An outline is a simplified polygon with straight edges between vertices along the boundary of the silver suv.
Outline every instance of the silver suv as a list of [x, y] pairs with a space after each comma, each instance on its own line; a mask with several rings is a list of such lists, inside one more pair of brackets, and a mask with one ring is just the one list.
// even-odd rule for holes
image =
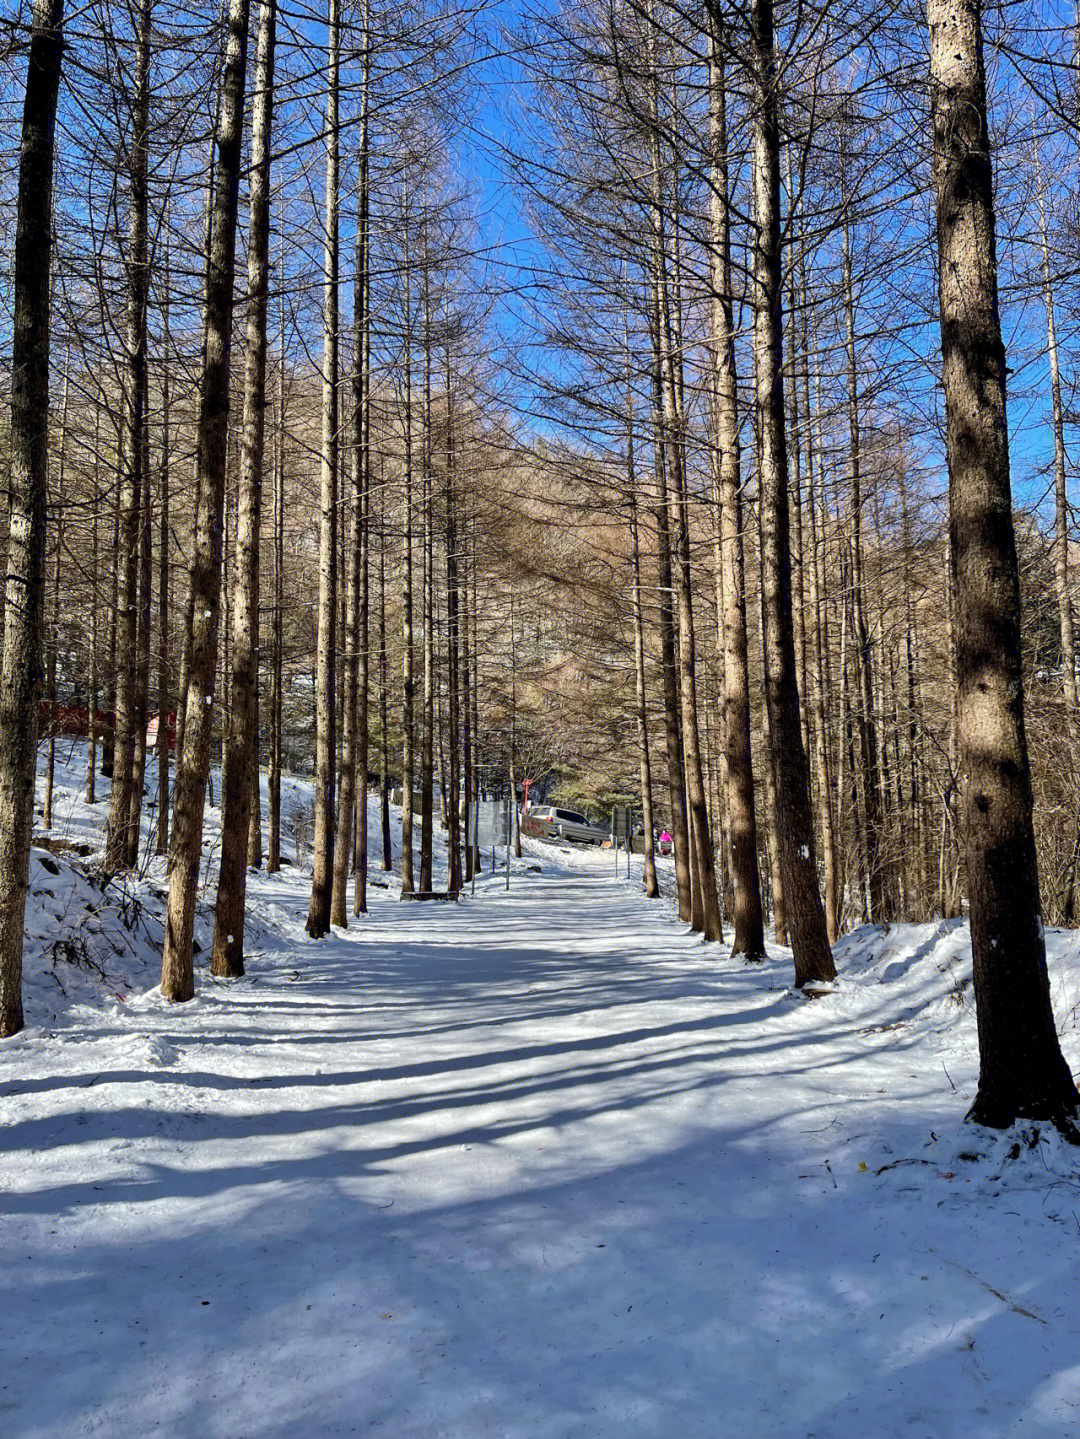
[[605, 843], [610, 838], [607, 829], [592, 824], [580, 813], [560, 808], [542, 806], [528, 811], [526, 818], [536, 826], [534, 833], [546, 838], [563, 838], [571, 842], [598, 845]]

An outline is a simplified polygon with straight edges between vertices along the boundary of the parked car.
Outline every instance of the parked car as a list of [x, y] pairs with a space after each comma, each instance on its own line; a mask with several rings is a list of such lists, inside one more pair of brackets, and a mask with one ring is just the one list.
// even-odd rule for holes
[[527, 817], [531, 824], [527, 831], [545, 838], [562, 838], [574, 843], [601, 845], [609, 840], [608, 829], [591, 823], [585, 816], [577, 812], [550, 806], [541, 806], [529, 809]]

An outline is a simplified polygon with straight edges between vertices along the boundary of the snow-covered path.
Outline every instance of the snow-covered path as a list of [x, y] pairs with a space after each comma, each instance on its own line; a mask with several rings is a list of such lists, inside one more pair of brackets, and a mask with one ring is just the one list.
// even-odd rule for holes
[[1080, 1416], [1079, 1202], [1075, 1183], [998, 1183], [996, 1156], [946, 1169], [941, 1158], [873, 1173], [955, 1126], [974, 1073], [971, 1014], [959, 1040], [947, 982], [949, 934], [914, 931], [873, 978], [812, 1002], [790, 993], [785, 955], [756, 968], [730, 965], [592, 860], [576, 869], [517, 874], [509, 896], [491, 879], [461, 905], [402, 905], [378, 891], [368, 921], [317, 945], [304, 939], [305, 881], [253, 879], [255, 905], [278, 919], [282, 947], [253, 958], [248, 981], [204, 988], [193, 1005], [168, 1008], [151, 993], [47, 1037], [39, 1031], [3, 1051], [4, 1288], [0, 1431], [10, 1439], [164, 1435], [200, 1439], [318, 1439], [322, 1436], [711, 1439], [1074, 1435]]

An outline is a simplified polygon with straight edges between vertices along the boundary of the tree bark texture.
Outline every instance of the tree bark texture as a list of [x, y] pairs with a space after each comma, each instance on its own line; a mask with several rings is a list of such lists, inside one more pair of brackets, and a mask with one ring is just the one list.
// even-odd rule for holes
[[340, 21], [338, 0], [329, 0], [327, 77], [325, 127], [327, 151], [326, 176], [323, 319], [321, 493], [319, 560], [319, 583], [315, 695], [316, 707], [315, 805], [312, 888], [306, 931], [315, 939], [327, 934], [330, 926], [334, 840], [337, 575], [337, 490], [338, 464], [339, 138], [338, 129]]
[[41, 639], [44, 578], [48, 442], [52, 195], [55, 123], [63, 47], [63, 0], [34, 0], [20, 145], [15, 243], [8, 545], [4, 592], [3, 654], [0, 663], [0, 1038], [13, 1035], [23, 1028], [22, 987], [23, 931], [33, 817], [38, 695], [41, 678]]
[[231, 649], [231, 701], [222, 784], [222, 841], [211, 966], [214, 975], [236, 978], [244, 973], [245, 902], [252, 801], [251, 768], [256, 745], [256, 707], [259, 591], [259, 556], [265, 428], [270, 209], [269, 197], [277, 0], [263, 0], [260, 10], [254, 83], [249, 194], [248, 280], [245, 364]]
[[738, 416], [738, 394], [733, 317], [725, 92], [725, 83], [715, 11], [710, 8], [710, 132], [713, 166], [710, 267], [712, 284], [710, 313], [713, 352], [717, 469], [719, 485], [721, 579], [723, 599], [723, 740], [729, 856], [733, 898], [733, 956], [756, 960], [765, 954], [751, 740], [751, 723]]
[[786, 908], [795, 966], [795, 985], [830, 980], [836, 976], [818, 884], [809, 793], [809, 777], [800, 717], [792, 613], [787, 460], [782, 369], [782, 264], [780, 234], [779, 125], [772, 0], [754, 0], [750, 14], [754, 89], [753, 273], [755, 378], [761, 507], [765, 682], [779, 822], [778, 837]]
[[237, 213], [242, 144], [249, 0], [229, 0], [224, 67], [217, 123], [212, 238], [208, 256], [204, 318], [204, 351], [196, 441], [197, 508], [191, 578], [192, 628], [184, 746], [175, 781], [169, 898], [162, 966], [162, 992], [175, 1002], [190, 999], [194, 993], [192, 938], [202, 843], [203, 813], [209, 767], [219, 620], [222, 530], [228, 426]]
[[105, 852], [105, 868], [113, 872], [131, 866], [138, 839], [130, 830], [134, 800], [136, 731], [138, 726], [137, 680], [139, 548], [146, 465], [145, 418], [147, 395], [148, 209], [148, 141], [150, 90], [150, 28], [153, 0], [141, 0], [135, 45], [134, 88], [131, 103], [131, 135], [125, 158], [129, 193], [128, 250], [126, 261], [127, 306], [124, 365], [124, 386], [119, 452], [119, 548], [117, 552], [117, 607], [115, 729], [112, 784]]
[[1051, 1007], [1037, 874], [1021, 668], [1019, 583], [1011, 503], [1005, 381], [1006, 365], [998, 308], [993, 194], [979, 0], [929, 0], [932, 126], [950, 509], [950, 541], [955, 581], [957, 682], [962, 816], [980, 1052], [979, 1088], [969, 1116], [976, 1122], [1002, 1128], [1022, 1117], [1063, 1120], [1075, 1114], [1080, 1098], [1059, 1046]]

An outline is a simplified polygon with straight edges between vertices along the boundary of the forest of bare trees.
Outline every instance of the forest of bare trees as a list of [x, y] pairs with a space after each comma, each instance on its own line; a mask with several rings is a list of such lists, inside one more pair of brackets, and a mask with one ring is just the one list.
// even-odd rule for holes
[[[49, 830], [54, 750], [77, 713], [89, 742], [85, 797], [108, 816], [102, 867], [120, 876], [167, 852], [169, 889], [161, 990], [178, 1002], [192, 997], [195, 908], [214, 905], [213, 974], [243, 975], [246, 875], [311, 854], [310, 936], [363, 921], [370, 875], [391, 867], [390, 792], [401, 790], [402, 893], [430, 896], [436, 831], [446, 832], [452, 893], [477, 870], [472, 821], [481, 793], [543, 794], [598, 813], [629, 804], [648, 834], [671, 831], [679, 916], [724, 958], [761, 959], [768, 933], [791, 949], [798, 988], [834, 980], [833, 945], [853, 926], [969, 916], [983, 1072], [973, 1117], [996, 1127], [1030, 1115], [1070, 1124], [1079, 1103], [1050, 1015], [1043, 926], [1075, 923], [1080, 821], [1073, 582], [1078, 124], [1075, 17], [1049, 6], [1037, 26], [973, 0], [895, 6], [600, 0], [496, 10], [415, 0], [209, 6], [33, 0], [0, 29], [8, 408], [0, 730], [0, 1034], [20, 1030], [22, 927], [29, 845]], [[282, 774], [314, 775], [313, 813], [282, 813]], [[202, 842], [205, 805], [220, 807], [223, 840], [212, 887]], [[45, 762], [45, 808], [33, 811], [35, 749]]]

